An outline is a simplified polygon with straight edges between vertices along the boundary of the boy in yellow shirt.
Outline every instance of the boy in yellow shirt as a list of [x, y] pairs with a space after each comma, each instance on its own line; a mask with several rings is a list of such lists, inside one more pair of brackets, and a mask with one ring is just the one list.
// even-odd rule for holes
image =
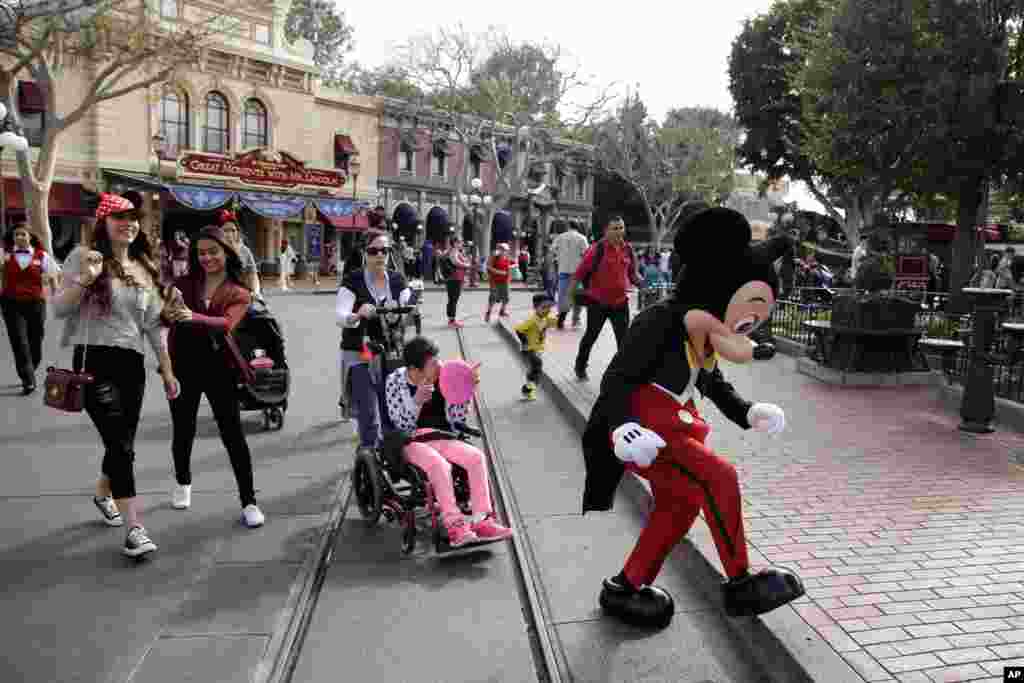
[[536, 384], [540, 377], [542, 370], [542, 360], [541, 355], [544, 351], [546, 334], [547, 330], [557, 324], [557, 318], [552, 312], [553, 298], [544, 292], [533, 296], [534, 313], [514, 328], [516, 334], [522, 346], [522, 351], [529, 366], [527, 374], [527, 382], [521, 387], [524, 400], [531, 401], [536, 400]]

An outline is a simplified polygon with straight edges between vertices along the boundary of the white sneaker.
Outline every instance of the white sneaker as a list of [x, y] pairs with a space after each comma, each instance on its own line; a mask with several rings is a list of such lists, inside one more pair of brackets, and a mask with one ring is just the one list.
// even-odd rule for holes
[[175, 509], [186, 509], [190, 507], [191, 503], [191, 485], [182, 485], [176, 484], [172, 493], [172, 507]]
[[262, 526], [266, 520], [264, 515], [257, 505], [250, 503], [243, 508], [241, 521], [247, 528], [256, 528]]

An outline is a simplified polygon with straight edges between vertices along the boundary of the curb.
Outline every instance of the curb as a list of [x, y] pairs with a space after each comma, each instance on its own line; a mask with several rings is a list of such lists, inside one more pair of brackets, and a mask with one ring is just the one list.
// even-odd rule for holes
[[[864, 683], [864, 679], [796, 612], [792, 605], [786, 605], [769, 613], [748, 619], [726, 619], [731, 631], [744, 643], [770, 680], [840, 683]], [[592, 397], [578, 388], [580, 384], [567, 369], [546, 364], [543, 370], [540, 383], [552, 397], [555, 404], [576, 430], [582, 433], [588, 420], [583, 408], [592, 405]], [[718, 568], [717, 552], [709, 532], [699, 533], [696, 526], [684, 539], [696, 549], [704, 575], [697, 580], [716, 585], [726, 580]], [[638, 506], [650, 508], [651, 490], [642, 478], [626, 473], [621, 490]], [[519, 343], [514, 333], [503, 320], [498, 323], [499, 334], [514, 348], [519, 349]], [[752, 548], [750, 558], [756, 562], [765, 560]]]

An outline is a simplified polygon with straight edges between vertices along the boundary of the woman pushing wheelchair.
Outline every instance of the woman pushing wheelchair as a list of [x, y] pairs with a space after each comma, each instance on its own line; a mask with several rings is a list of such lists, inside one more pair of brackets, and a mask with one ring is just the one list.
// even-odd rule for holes
[[[458, 439], [416, 440], [405, 444], [403, 452], [405, 460], [425, 473], [439, 505], [443, 524], [447, 532], [451, 547], [455, 548], [471, 544], [499, 541], [511, 537], [513, 531], [497, 522], [490, 493], [488, 474], [483, 453], [477, 447]], [[385, 381], [385, 402], [388, 421], [394, 429], [412, 437], [421, 437], [437, 430], [449, 432], [456, 431], [466, 423], [468, 402], [449, 403], [438, 386], [442, 384], [442, 363], [438, 360], [439, 348], [426, 337], [416, 337], [405, 344], [403, 355], [405, 366], [392, 372]], [[457, 505], [452, 475], [452, 464], [465, 470], [469, 484], [469, 497], [472, 516], [469, 523]], [[473, 370], [471, 382], [475, 385], [480, 380], [477, 365]]]

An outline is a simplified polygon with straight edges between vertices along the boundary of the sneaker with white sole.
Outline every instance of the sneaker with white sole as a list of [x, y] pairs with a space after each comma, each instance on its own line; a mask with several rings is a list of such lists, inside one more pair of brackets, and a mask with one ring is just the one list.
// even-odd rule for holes
[[94, 496], [93, 499], [94, 504], [100, 511], [105, 523], [109, 526], [118, 527], [123, 525], [123, 519], [114, 501], [111, 496], [99, 497]]
[[244, 525], [249, 528], [257, 528], [261, 526], [265, 523], [265, 516], [256, 504], [250, 503], [243, 508], [242, 513], [241, 520]]
[[128, 532], [125, 543], [122, 549], [123, 554], [130, 557], [137, 558], [156, 550], [157, 546], [149, 537], [143, 526], [134, 526]]
[[175, 509], [186, 509], [190, 507], [191, 503], [191, 485], [184, 485], [176, 484], [172, 492], [172, 507]]

